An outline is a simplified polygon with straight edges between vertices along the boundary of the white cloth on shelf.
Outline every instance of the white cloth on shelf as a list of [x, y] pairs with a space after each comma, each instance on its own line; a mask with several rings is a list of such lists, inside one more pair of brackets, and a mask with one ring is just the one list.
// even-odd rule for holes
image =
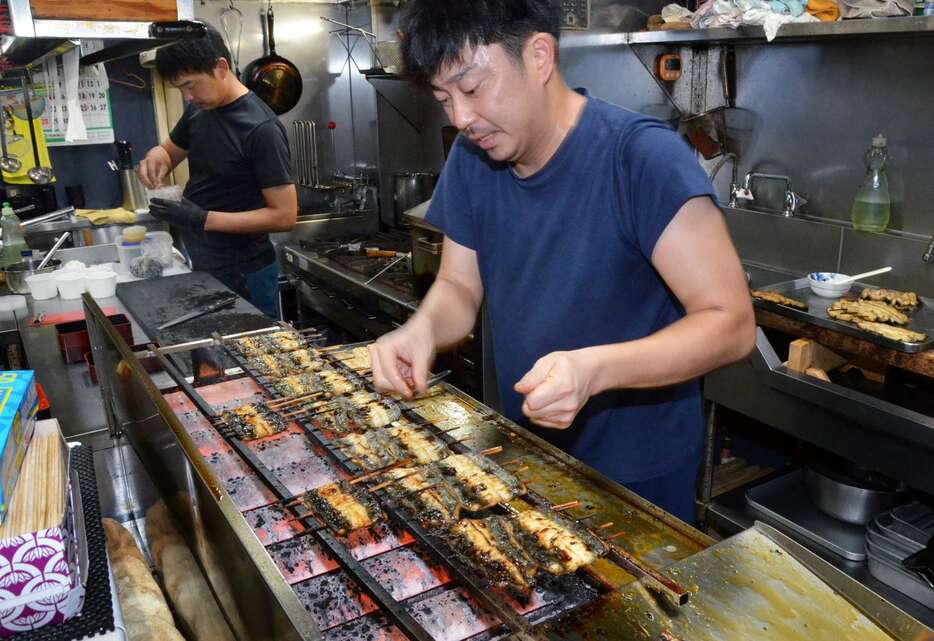
[[781, 26], [788, 23], [811, 22], [819, 22], [817, 18], [803, 11], [805, 6], [800, 0], [707, 0], [695, 13], [691, 24], [695, 28], [737, 28], [744, 25], [763, 27], [767, 40], [771, 41], [776, 37]]
[[662, 9], [661, 14], [662, 18], [665, 23], [673, 23], [690, 22], [695, 14], [684, 6], [677, 4], [669, 4]]
[[879, 18], [905, 16], [912, 15], [914, 8], [914, 0], [837, 0], [841, 10], [841, 17], [845, 19], [862, 18]]

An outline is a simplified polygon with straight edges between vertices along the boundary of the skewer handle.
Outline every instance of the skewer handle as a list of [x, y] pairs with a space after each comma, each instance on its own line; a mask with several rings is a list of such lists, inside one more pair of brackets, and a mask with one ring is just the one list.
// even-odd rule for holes
[[484, 456], [491, 456], [499, 454], [503, 452], [504, 448], [501, 446], [495, 446], [481, 451], [480, 454]]
[[[673, 580], [656, 569], [648, 566], [615, 545], [610, 544], [610, 558], [631, 574], [645, 583], [647, 587], [667, 596], [675, 606], [683, 606], [688, 602], [690, 595], [688, 591]], [[622, 532], [610, 536], [607, 540], [621, 536]]]
[[582, 503], [578, 500], [575, 500], [556, 505], [552, 507], [552, 511], [559, 512], [565, 511], [579, 507]]

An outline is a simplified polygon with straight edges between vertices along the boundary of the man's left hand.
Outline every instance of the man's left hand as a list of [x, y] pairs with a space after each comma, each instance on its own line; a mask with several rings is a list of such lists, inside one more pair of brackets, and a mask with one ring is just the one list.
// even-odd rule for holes
[[208, 212], [196, 204], [185, 198], [179, 201], [172, 201], [154, 197], [150, 202], [150, 213], [156, 218], [175, 226], [196, 231], [203, 231], [208, 217]]
[[582, 350], [566, 352], [554, 352], [539, 359], [531, 370], [513, 388], [519, 393], [526, 396], [521, 410], [534, 423], [544, 427], [556, 429], [568, 429], [579, 412], [594, 393], [594, 365]]

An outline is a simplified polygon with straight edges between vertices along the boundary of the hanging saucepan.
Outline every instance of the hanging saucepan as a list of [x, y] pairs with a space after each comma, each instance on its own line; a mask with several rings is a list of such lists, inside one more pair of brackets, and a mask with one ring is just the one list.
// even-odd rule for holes
[[255, 93], [279, 116], [293, 109], [301, 97], [303, 82], [299, 70], [292, 62], [276, 54], [275, 48], [273, 7], [270, 2], [266, 15], [266, 38], [268, 42], [268, 51], [266, 55], [250, 63], [243, 73], [244, 84]]

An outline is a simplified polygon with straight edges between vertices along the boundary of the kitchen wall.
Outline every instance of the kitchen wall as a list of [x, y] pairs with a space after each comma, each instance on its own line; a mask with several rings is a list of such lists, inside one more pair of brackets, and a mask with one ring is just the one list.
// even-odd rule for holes
[[[277, 2], [273, 4], [275, 16], [275, 37], [277, 53], [293, 62], [300, 70], [303, 80], [303, 95], [298, 105], [280, 118], [292, 136], [291, 126], [295, 120], [314, 120], [319, 126], [319, 148], [322, 182], [336, 170], [353, 174], [365, 171], [376, 184], [377, 146], [376, 98], [374, 89], [358, 71], [372, 66], [370, 49], [362, 38], [355, 35], [342, 39], [330, 33], [340, 28], [320, 20], [324, 16], [366, 29], [370, 29], [370, 9], [364, 4], [356, 3], [352, 6], [302, 2]], [[242, 71], [252, 60], [262, 57], [264, 42], [260, 17], [266, 11], [266, 2], [237, 0], [234, 4], [244, 15], [239, 65]], [[227, 6], [227, 2], [194, 3], [196, 17], [221, 30], [220, 14]], [[327, 198], [308, 189], [300, 189], [301, 211], [308, 213], [325, 210], [329, 204]], [[332, 148], [327, 127], [329, 120], [337, 125]]]

